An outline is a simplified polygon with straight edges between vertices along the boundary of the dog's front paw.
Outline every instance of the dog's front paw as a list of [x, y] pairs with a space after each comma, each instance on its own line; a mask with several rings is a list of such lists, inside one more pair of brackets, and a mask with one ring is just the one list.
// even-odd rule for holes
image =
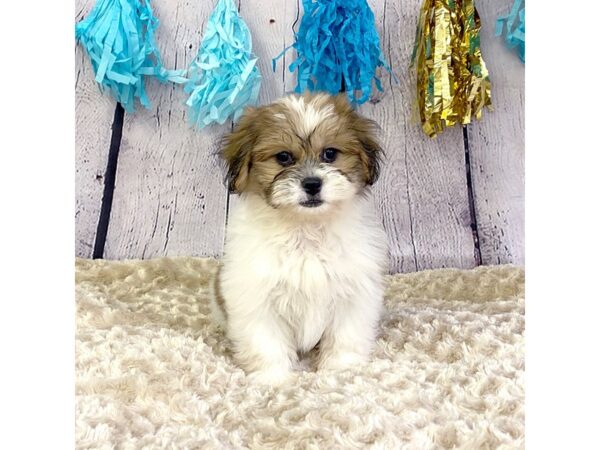
[[322, 355], [319, 362], [319, 370], [341, 370], [354, 367], [367, 361], [368, 357], [360, 353], [347, 351], [340, 351], [323, 355]]
[[293, 372], [287, 369], [279, 368], [270, 368], [266, 369], [263, 369], [249, 373], [248, 376], [249, 383], [267, 386], [280, 386], [290, 381], [293, 377]]

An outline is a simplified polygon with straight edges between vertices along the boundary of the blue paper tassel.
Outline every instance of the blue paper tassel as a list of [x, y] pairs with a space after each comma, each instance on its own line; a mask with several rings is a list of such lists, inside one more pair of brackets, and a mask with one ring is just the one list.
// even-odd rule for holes
[[[382, 53], [373, 13], [365, 0], [303, 0], [304, 13], [295, 42], [292, 46], [297, 52], [297, 58], [289, 67], [290, 72], [298, 68], [298, 83], [295, 91], [299, 93], [307, 89], [311, 91], [326, 91], [333, 94], [346, 90], [351, 102], [361, 104], [371, 97], [373, 79], [378, 90], [382, 91], [381, 83], [376, 74], [377, 67], [382, 66], [391, 73]], [[283, 53], [273, 60], [273, 69], [277, 60]]]
[[89, 15], [75, 26], [76, 38], [86, 49], [96, 75], [95, 79], [103, 89], [109, 90], [113, 96], [124, 108], [127, 112], [134, 112], [134, 100], [137, 96], [143, 106], [149, 107], [149, 101], [144, 88], [145, 76], [154, 76], [162, 82], [170, 81], [180, 83], [187, 80], [183, 77], [184, 71], [169, 71], [163, 67], [154, 39], [154, 32], [160, 22], [154, 17], [148, 0], [98, 0]]
[[256, 104], [260, 87], [261, 77], [256, 63], [257, 59], [252, 52], [251, 36], [247, 26], [240, 16], [232, 0], [220, 0], [208, 21], [207, 27], [198, 52], [188, 71], [189, 80], [185, 87], [185, 91], [191, 94], [186, 103], [189, 107], [191, 122], [201, 128], [213, 122], [223, 124], [232, 114], [234, 122], [239, 119], [245, 106]]
[[519, 56], [522, 62], [525, 62], [525, 0], [515, 0], [512, 8], [509, 14], [498, 19], [496, 23], [496, 36], [501, 36], [505, 28], [506, 30], [505, 40], [509, 48], [517, 47]]

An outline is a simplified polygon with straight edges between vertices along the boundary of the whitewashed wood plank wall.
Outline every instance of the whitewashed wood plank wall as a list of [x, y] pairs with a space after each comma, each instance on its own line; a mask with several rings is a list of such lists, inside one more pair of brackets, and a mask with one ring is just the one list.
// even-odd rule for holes
[[[442, 267], [468, 268], [481, 264], [524, 263], [524, 110], [524, 67], [494, 34], [496, 17], [509, 10], [513, 0], [478, 0], [477, 5], [482, 21], [482, 50], [491, 74], [494, 112], [484, 114], [483, 121], [445, 131], [432, 141], [412, 121], [413, 78], [409, 75], [408, 68], [421, 0], [371, 0], [385, 55], [401, 81], [394, 83], [388, 74], [383, 74], [384, 93], [360, 107], [360, 112], [380, 123], [387, 158], [381, 178], [373, 190], [391, 244], [392, 272], [405, 272]], [[98, 90], [90, 64], [80, 46], [76, 47], [76, 254], [80, 257], [101, 257], [113, 259], [192, 255], [217, 257], [221, 255], [228, 210], [235, 201], [224, 186], [224, 169], [216, 155], [220, 138], [231, 129], [231, 122], [198, 132], [188, 127], [185, 94], [180, 86], [149, 81], [147, 86], [152, 106], [149, 110], [139, 107], [122, 120], [113, 100]], [[286, 69], [294, 54], [290, 51], [272, 72], [271, 59], [293, 42], [293, 28], [302, 13], [300, 0], [238, 0], [239, 10], [250, 28], [263, 79], [259, 103], [268, 103], [294, 89], [296, 77]], [[170, 68], [186, 68], [196, 55], [207, 18], [217, 1], [152, 0], [154, 11], [161, 23], [156, 38], [165, 65]], [[94, 0], [77, 0], [76, 21], [81, 20], [92, 8]], [[110, 190], [109, 151], [118, 152], [114, 190]], [[107, 197], [111, 191], [114, 199], [109, 211]]]

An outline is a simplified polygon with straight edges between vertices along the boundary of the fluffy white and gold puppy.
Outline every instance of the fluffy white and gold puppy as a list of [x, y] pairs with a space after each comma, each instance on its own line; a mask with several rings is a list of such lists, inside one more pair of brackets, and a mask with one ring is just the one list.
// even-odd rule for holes
[[247, 110], [234, 130], [226, 139], [222, 154], [229, 166], [229, 189], [241, 195], [229, 217], [223, 263], [215, 279], [212, 310], [231, 340], [236, 360], [258, 380], [267, 383], [280, 383], [298, 364], [300, 355], [318, 346], [319, 369], [344, 368], [367, 360], [375, 340], [382, 304], [384, 274], [387, 270], [387, 252], [386, 237], [373, 207], [369, 188], [377, 179], [382, 151], [374, 135], [375, 124], [357, 114], [343, 96], [333, 97], [325, 94], [288, 96], [270, 105]]

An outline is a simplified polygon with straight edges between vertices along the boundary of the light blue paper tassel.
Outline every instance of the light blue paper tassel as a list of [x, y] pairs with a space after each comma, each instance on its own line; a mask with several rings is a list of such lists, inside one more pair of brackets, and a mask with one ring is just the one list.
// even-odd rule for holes
[[522, 62], [525, 62], [525, 0], [515, 0], [509, 14], [498, 19], [496, 23], [496, 36], [501, 36], [505, 30], [505, 41], [510, 49], [511, 48], [517, 47], [519, 56]]
[[232, 0], [220, 0], [208, 21], [205, 33], [198, 52], [188, 71], [189, 80], [185, 86], [185, 91], [191, 94], [186, 103], [189, 107], [190, 121], [198, 127], [202, 128], [214, 122], [222, 124], [232, 115], [235, 122], [239, 119], [245, 106], [256, 104], [262, 79], [257, 66], [257, 59], [252, 52], [251, 36], [247, 26], [240, 16]]
[[[346, 91], [351, 102], [361, 104], [371, 97], [373, 79], [378, 90], [382, 91], [381, 83], [376, 73], [376, 69], [381, 66], [392, 73], [382, 54], [373, 14], [366, 0], [303, 0], [304, 13], [295, 42], [292, 46], [297, 51], [297, 58], [289, 67], [290, 71], [298, 70], [298, 83], [295, 92], [312, 91], [326, 91], [332, 94], [336, 94], [341, 91]], [[283, 53], [273, 60], [273, 69], [277, 61]]]
[[150, 105], [144, 86], [146, 76], [154, 76], [162, 82], [169, 81], [179, 83], [186, 81], [183, 76], [185, 71], [171, 71], [164, 68], [155, 44], [154, 33], [160, 21], [153, 15], [149, 0], [98, 0], [91, 12], [84, 20], [75, 25], [76, 38], [85, 48], [90, 58], [95, 74], [95, 78], [102, 88], [109, 90], [115, 99], [130, 113], [134, 111], [134, 101], [137, 96], [141, 104], [146, 107]]

